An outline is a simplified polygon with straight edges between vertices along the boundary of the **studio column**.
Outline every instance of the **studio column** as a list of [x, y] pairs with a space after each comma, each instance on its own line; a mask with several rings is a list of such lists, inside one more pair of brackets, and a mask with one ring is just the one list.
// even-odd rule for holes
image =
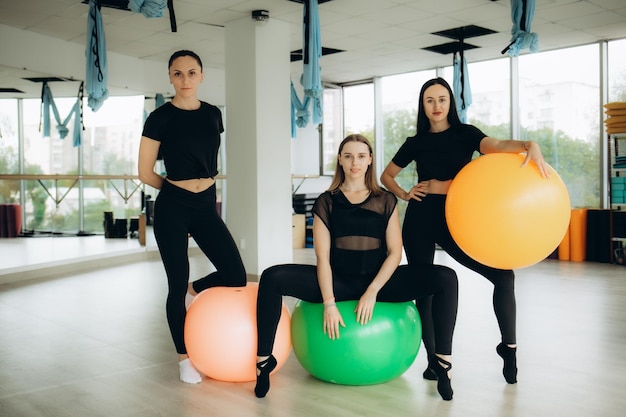
[[292, 261], [291, 139], [290, 134], [290, 52], [289, 47], [290, 29], [289, 24], [272, 18], [261, 24], [248, 17], [228, 23], [226, 27], [226, 52], [225, 75], [226, 85], [225, 116], [226, 138], [227, 212], [226, 222], [239, 248], [250, 280], [254, 280], [269, 266]]

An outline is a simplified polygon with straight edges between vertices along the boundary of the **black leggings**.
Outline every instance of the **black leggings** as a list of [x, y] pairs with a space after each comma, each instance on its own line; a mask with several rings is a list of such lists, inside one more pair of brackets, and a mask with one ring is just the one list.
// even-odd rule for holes
[[[427, 295], [432, 295], [432, 318], [437, 326], [434, 335], [437, 353], [451, 355], [452, 340], [456, 319], [458, 295], [458, 285], [455, 272], [446, 266], [426, 265], [416, 266], [400, 265], [390, 279], [378, 293], [377, 301], [390, 302], [406, 302]], [[261, 274], [257, 304], [258, 356], [269, 356], [272, 352], [275, 336], [281, 313], [283, 295], [295, 297], [308, 302], [321, 303], [322, 297], [318, 282], [316, 265], [287, 264], [270, 267]], [[336, 301], [357, 300], [363, 295], [370, 281], [343, 280], [333, 278], [334, 294]]]
[[[504, 343], [512, 344], [516, 343], [516, 304], [514, 288], [514, 280], [515, 276], [513, 271], [493, 268], [475, 261], [462, 251], [453, 239], [449, 231], [445, 217], [445, 207], [446, 195], [429, 194], [421, 202], [414, 200], [410, 201], [406, 210], [402, 233], [403, 237], [403, 243], [407, 259], [410, 264], [434, 263], [435, 243], [443, 249], [455, 260], [466, 267], [482, 275], [494, 285], [493, 300], [493, 306], [502, 337]], [[419, 300], [418, 305], [423, 327], [423, 340], [427, 351], [431, 353], [435, 344], [434, 340], [433, 319], [431, 313], [431, 297]]]
[[178, 187], [165, 180], [155, 202], [154, 213], [154, 232], [167, 277], [169, 290], [166, 305], [167, 320], [176, 349], [179, 354], [186, 354], [186, 348], [184, 342], [184, 324], [186, 315], [185, 300], [189, 279], [188, 235], [192, 236], [199, 247], [215, 267], [216, 271], [193, 283], [194, 290], [198, 292], [211, 287], [222, 286], [246, 286], [246, 273], [239, 252], [231, 235], [216, 209], [216, 185], [200, 193], [194, 193]]

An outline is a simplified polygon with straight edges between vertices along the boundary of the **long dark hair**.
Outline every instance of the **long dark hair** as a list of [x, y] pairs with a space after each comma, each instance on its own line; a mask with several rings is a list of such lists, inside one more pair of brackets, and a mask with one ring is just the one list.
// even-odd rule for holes
[[[377, 196], [382, 194], [382, 189], [377, 182], [377, 178], [375, 166], [375, 162], [372, 145], [367, 138], [359, 134], [352, 134], [344, 138], [339, 147], [337, 155], [341, 155], [344, 145], [349, 142], [359, 142], [367, 145], [372, 159], [372, 163], [368, 168], [365, 175], [365, 185], [373, 196]], [[332, 182], [328, 189], [330, 192], [336, 192], [345, 180], [345, 174], [337, 159], [336, 164], [336, 168]]]
[[442, 85], [448, 90], [450, 97], [450, 108], [447, 117], [448, 122], [452, 127], [457, 126], [462, 124], [457, 112], [455, 99], [451, 88], [447, 81], [441, 77], [437, 77], [425, 82], [420, 91], [416, 130], [416, 135], [422, 133], [430, 131], [430, 122], [425, 112], [423, 102], [426, 89], [434, 85]]
[[203, 68], [202, 62], [200, 58], [195, 52], [188, 50], [180, 50], [178, 51], [173, 53], [169, 59], [168, 66], [168, 70], [170, 69], [172, 65], [174, 60], [180, 57], [187, 56], [189, 56], [195, 59], [200, 67], [201, 72]]

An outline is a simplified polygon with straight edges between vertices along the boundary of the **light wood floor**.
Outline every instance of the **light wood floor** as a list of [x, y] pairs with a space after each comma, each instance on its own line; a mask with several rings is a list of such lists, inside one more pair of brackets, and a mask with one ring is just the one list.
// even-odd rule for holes
[[[519, 384], [507, 386], [501, 374], [501, 361], [494, 351], [500, 338], [491, 306], [491, 284], [452, 261], [443, 253], [437, 252], [437, 262], [455, 267], [460, 277], [460, 308], [454, 343], [454, 400], [442, 402], [433, 383], [420, 378], [427, 359], [421, 350], [413, 366], [401, 377], [386, 384], [358, 387], [338, 386], [313, 379], [299, 364], [293, 355], [272, 379], [272, 388], [265, 400], [254, 397], [252, 383], [227, 383], [206, 379], [199, 386], [179, 383], [177, 360], [165, 321], [164, 304], [166, 289], [164, 273], [159, 258], [150, 257], [118, 266], [109, 258], [106, 267], [75, 273], [65, 271], [50, 279], [40, 278], [0, 285], [0, 417], [158, 417], [250, 417], [257, 416], [290, 417], [410, 416], [449, 417], [555, 416], [580, 417], [597, 416], [622, 417], [626, 412], [626, 267], [593, 263], [574, 263], [549, 260], [517, 272]], [[201, 256], [192, 256], [192, 276], [198, 276], [209, 269]], [[294, 250], [295, 262], [313, 263], [312, 249]], [[2, 263], [9, 259], [12, 242], [0, 241]], [[60, 237], [54, 245], [71, 244]], [[7, 269], [14, 274], [16, 266]]]

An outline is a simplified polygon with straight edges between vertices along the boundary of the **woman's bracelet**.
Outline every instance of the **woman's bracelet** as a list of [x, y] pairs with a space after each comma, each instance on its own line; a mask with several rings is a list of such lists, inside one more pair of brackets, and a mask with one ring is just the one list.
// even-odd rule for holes
[[336, 305], [335, 301], [335, 297], [331, 297], [323, 301], [323, 305], [326, 307], [328, 307]]
[[527, 141], [521, 141], [522, 148], [524, 151], [528, 151], [528, 146], [526, 142]]

